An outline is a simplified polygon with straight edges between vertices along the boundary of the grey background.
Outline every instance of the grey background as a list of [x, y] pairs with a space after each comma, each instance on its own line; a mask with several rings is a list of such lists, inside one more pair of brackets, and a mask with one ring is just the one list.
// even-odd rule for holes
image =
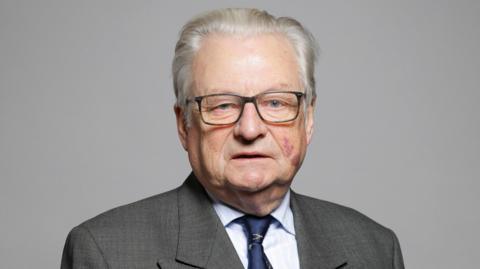
[[290, 15], [302, 21], [316, 36], [323, 50], [317, 71], [318, 89], [315, 136], [304, 165], [294, 182], [294, 188], [299, 192], [354, 207], [397, 232], [401, 242], [407, 268], [475, 268], [480, 250], [479, 214], [480, 96], [480, 1], [261, 1], [176, 1], [169, 3], [158, 1], [0, 1], [0, 258], [3, 268], [58, 268], [65, 236], [73, 226], [108, 209], [177, 187], [190, 171], [186, 156], [178, 141], [175, 128], [170, 64], [179, 28], [193, 15], [208, 9], [230, 6], [252, 6], [266, 9], [276, 15]]

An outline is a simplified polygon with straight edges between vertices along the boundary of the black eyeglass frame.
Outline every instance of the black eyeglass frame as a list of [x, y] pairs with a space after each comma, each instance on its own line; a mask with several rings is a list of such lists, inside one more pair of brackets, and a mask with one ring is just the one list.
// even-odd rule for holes
[[[231, 125], [237, 123], [240, 119], [243, 114], [244, 108], [246, 103], [253, 103], [258, 115], [264, 122], [269, 123], [284, 123], [294, 121], [298, 117], [300, 109], [301, 103], [301, 98], [305, 96], [305, 93], [301, 92], [293, 91], [271, 91], [267, 92], [263, 92], [251, 97], [236, 95], [237, 94], [223, 93], [213, 94], [193, 97], [192, 99], [187, 99], [186, 102], [187, 103], [194, 101], [198, 104], [198, 108], [202, 120], [205, 124], [210, 125], [218, 126], [225, 125]], [[297, 110], [295, 116], [291, 119], [280, 121], [271, 121], [264, 119], [259, 110], [257, 104], [257, 100], [258, 96], [259, 96], [272, 93], [288, 93], [295, 94], [298, 103]], [[201, 105], [202, 100], [207, 97], [214, 96], [226, 96], [224, 95], [239, 97], [241, 100], [241, 109], [239, 115], [236, 120], [230, 123], [222, 123], [220, 124], [207, 122], [203, 116]]]

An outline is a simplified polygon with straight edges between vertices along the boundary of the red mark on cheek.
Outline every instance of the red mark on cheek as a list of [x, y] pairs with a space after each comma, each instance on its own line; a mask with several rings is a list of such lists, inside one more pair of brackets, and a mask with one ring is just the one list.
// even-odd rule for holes
[[293, 151], [293, 146], [288, 139], [289, 138], [283, 138], [283, 148], [286, 156], [289, 157], [290, 157]]
[[[283, 149], [286, 156], [286, 157], [290, 159], [291, 164], [295, 167], [299, 166], [301, 161], [301, 155], [300, 153], [296, 154], [294, 154], [294, 147], [287, 138], [283, 138]], [[292, 155], [293, 153], [293, 157]]]

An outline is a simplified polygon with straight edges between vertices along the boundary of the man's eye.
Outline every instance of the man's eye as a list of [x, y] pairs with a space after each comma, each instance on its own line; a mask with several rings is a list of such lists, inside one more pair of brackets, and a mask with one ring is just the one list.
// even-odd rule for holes
[[230, 103], [224, 103], [219, 105], [218, 104], [217, 109], [225, 110], [232, 109], [234, 104]]
[[230, 110], [235, 108], [235, 104], [233, 103], [222, 103], [211, 107], [210, 110], [211, 111], [223, 111]]
[[274, 100], [270, 100], [266, 101], [266, 106], [270, 107], [271, 108], [279, 108], [283, 106], [284, 104], [280, 100], [272, 99]]

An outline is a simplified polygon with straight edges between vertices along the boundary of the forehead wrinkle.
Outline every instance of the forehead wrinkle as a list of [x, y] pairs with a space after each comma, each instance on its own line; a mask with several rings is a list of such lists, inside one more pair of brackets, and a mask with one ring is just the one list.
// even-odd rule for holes
[[[249, 92], [253, 92], [253, 94], [247, 95], [242, 96], [251, 96], [256, 95], [262, 93], [273, 91], [302, 91], [302, 89], [295, 87], [288, 83], [276, 83], [271, 86], [261, 89], [251, 86], [244, 85], [242, 93]], [[234, 89], [234, 87], [208, 87], [204, 88], [200, 88], [199, 91], [203, 93], [200, 95], [219, 94], [239, 94], [239, 91]]]
[[[288, 63], [298, 69], [298, 63], [293, 49], [288, 41], [284, 38], [280, 36], [273, 36], [276, 42], [271, 42], [267, 36], [253, 37], [239, 39], [234, 36], [210, 36], [204, 39], [200, 48], [196, 55], [192, 66], [194, 70], [193, 75], [194, 85], [196, 93], [202, 95], [214, 93], [241, 93], [246, 96], [272, 90], [301, 90], [300, 84], [303, 84], [296, 74], [293, 77], [288, 74], [285, 78], [286, 73], [284, 67], [277, 68], [278, 61]], [[270, 45], [277, 54], [265, 53], [265, 46], [258, 46], [259, 38], [261, 39], [266, 38], [262, 44]], [[248, 54], [244, 58], [236, 56], [236, 51]], [[267, 73], [267, 78], [263, 78], [256, 73], [263, 72]], [[228, 44], [232, 45], [233, 50], [225, 49]], [[217, 66], [211, 66], [212, 58]], [[236, 46], [237, 42], [243, 43], [243, 46]], [[285, 80], [293, 79], [289, 84]], [[229, 72], [221, 72], [222, 68]], [[252, 65], [254, 68], [259, 70], [251, 70]], [[270, 65], [275, 62], [274, 66]]]

